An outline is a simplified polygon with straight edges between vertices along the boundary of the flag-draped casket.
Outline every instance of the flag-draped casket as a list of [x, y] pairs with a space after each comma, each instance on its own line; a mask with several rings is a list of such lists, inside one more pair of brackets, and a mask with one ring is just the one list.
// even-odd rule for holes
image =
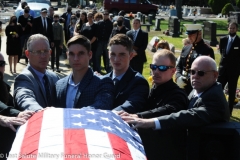
[[18, 131], [11, 150], [7, 159], [15, 160], [19, 159], [24, 160], [38, 160], [42, 159], [46, 160], [50, 159], [67, 160], [81, 159], [88, 160], [98, 160], [102, 159], [117, 160], [146, 160], [146, 157], [142, 143], [138, 133], [134, 130], [117, 115], [111, 111], [90, 109], [71, 109], [53, 108], [34, 114], [27, 122], [27, 123], [20, 127]]

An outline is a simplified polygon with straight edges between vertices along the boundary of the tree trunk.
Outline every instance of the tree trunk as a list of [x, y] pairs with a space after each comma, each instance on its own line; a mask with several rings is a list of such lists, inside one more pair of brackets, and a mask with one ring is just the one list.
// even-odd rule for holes
[[182, 19], [182, 0], [175, 0], [175, 4], [177, 12], [177, 17], [180, 19]]

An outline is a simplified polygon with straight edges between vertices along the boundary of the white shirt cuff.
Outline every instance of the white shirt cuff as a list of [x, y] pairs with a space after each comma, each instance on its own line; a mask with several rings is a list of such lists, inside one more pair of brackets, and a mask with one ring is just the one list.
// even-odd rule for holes
[[155, 130], [160, 129], [161, 129], [161, 125], [158, 119], [157, 118], [153, 118], [155, 123], [155, 129], [154, 127]]

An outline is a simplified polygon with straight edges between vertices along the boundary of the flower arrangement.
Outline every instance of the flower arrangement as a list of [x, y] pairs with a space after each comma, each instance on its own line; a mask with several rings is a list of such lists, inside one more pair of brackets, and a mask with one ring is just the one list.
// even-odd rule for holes
[[130, 11], [129, 15], [128, 15], [131, 20], [134, 19], [135, 15], [131, 12]]

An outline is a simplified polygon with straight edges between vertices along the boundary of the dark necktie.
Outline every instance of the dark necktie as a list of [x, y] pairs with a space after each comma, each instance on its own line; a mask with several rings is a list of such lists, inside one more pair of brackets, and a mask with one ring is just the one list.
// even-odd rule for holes
[[188, 108], [189, 109], [193, 108], [194, 103], [196, 102], [199, 97], [195, 95], [193, 98], [191, 98]]
[[231, 48], [233, 41], [233, 39], [231, 39], [231, 40], [228, 44], [227, 48], [227, 52], [226, 53], [228, 54]]
[[45, 74], [43, 78], [44, 80], [44, 84], [45, 90], [47, 101], [47, 106], [51, 106], [51, 98], [50, 87], [48, 79], [46, 75]]
[[46, 24], [46, 20], [45, 22], [46, 18], [44, 16], [43, 19], [43, 29], [44, 29], [43, 33], [46, 34], [47, 29]]
[[133, 41], [135, 42], [137, 35], [137, 31], [134, 31], [133, 36]]
[[114, 85], [115, 85], [116, 87], [119, 82], [119, 80], [115, 77], [113, 80]]

